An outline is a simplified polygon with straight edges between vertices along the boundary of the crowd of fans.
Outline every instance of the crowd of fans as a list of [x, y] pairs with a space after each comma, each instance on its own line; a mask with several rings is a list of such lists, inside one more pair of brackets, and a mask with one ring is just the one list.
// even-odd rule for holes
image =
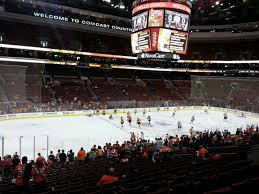
[[[114, 105], [113, 102], [93, 102], [95, 101], [85, 102], [82, 101], [78, 98], [76, 96], [74, 101], [62, 101], [58, 102], [53, 100], [49, 102], [45, 103], [26, 101], [28, 102], [14, 102], [0, 103], [0, 115], [9, 114], [25, 113], [44, 112], [70, 111], [85, 110], [98, 110], [112, 109], [141, 108], [157, 107], [160, 109], [168, 109], [168, 105], [178, 107], [180, 103], [182, 107], [183, 106], [209, 106], [234, 109], [246, 111], [257, 112], [257, 109], [253, 110], [250, 110], [250, 106], [243, 106], [243, 103], [237, 106], [237, 102], [234, 106], [227, 105], [227, 102], [221, 101], [209, 101], [212, 103], [207, 104], [204, 99], [183, 100], [179, 101], [128, 101], [122, 102], [118, 105], [119, 103]], [[258, 106], [254, 106], [255, 108]]]
[[[16, 184], [18, 191], [29, 191], [33, 183], [34, 188], [43, 187], [48, 181], [48, 169], [54, 166], [64, 167], [67, 165], [75, 163], [85, 163], [89, 161], [100, 160], [110, 160], [114, 162], [127, 162], [131, 160], [138, 160], [140, 159], [151, 160], [155, 163], [174, 158], [174, 153], [185, 150], [186, 152], [191, 153], [199, 159], [206, 160], [221, 160], [220, 154], [210, 154], [207, 149], [207, 147], [213, 147], [228, 146], [242, 144], [253, 144], [259, 141], [259, 126], [248, 126], [245, 130], [241, 128], [237, 130], [235, 134], [232, 134], [228, 131], [194, 131], [191, 127], [189, 135], [177, 136], [171, 136], [167, 133], [165, 139], [160, 138], [156, 138], [155, 141], [145, 140], [143, 131], [140, 138], [137, 138], [133, 132], [131, 135], [130, 141], [126, 141], [120, 145], [118, 141], [115, 144], [107, 143], [103, 147], [94, 145], [88, 152], [82, 148], [81, 148], [76, 155], [73, 150], [69, 150], [66, 154], [65, 150], [60, 150], [54, 155], [52, 150], [46, 159], [39, 153], [37, 158], [28, 162], [28, 158], [25, 156], [21, 158], [16, 152], [13, 156], [8, 155], [3, 158], [3, 161], [0, 157], [0, 181], [4, 179], [11, 179], [14, 184]], [[99, 182], [99, 184], [108, 184], [112, 181], [118, 181], [117, 177], [104, 175]]]
[[[89, 102], [90, 103], [73, 102], [69, 102], [59, 103], [52, 101], [53, 102], [43, 103], [24, 102], [20, 103], [0, 103], [0, 115], [3, 114], [9, 114], [24, 113], [43, 112], [47, 112], [66, 111], [85, 110], [91, 110], [93, 107], [93, 103]], [[99, 105], [96, 107], [104, 107]]]

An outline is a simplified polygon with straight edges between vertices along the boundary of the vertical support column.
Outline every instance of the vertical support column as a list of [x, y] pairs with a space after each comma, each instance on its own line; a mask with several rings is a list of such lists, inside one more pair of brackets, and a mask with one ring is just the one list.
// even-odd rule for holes
[[2, 137], [2, 160], [4, 156], [4, 137]]
[[36, 148], [36, 137], [34, 135], [33, 140], [33, 160], [35, 160], [35, 156], [36, 152], [35, 154], [36, 150], [35, 152]]
[[47, 156], [46, 160], [48, 160], [49, 148], [49, 136], [47, 136]]
[[22, 157], [22, 140], [23, 136], [20, 136], [19, 139], [19, 156], [21, 160]]

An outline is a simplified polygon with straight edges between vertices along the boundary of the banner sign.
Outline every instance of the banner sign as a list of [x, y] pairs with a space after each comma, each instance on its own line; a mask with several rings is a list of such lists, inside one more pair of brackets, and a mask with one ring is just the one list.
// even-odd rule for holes
[[[139, 6], [138, 5], [150, 2], [159, 2], [159, 0], [135, 0], [132, 5], [133, 9], [135, 6]], [[168, 0], [166, 1], [171, 2], [169, 1], [179, 3], [186, 4], [191, 8], [192, 8], [192, 4], [190, 0]]]
[[76, 23], [74, 24], [79, 24], [83, 25], [96, 27], [109, 29], [114, 30], [130, 32], [132, 32], [132, 28], [128, 27], [123, 27], [121, 26], [104, 23], [101, 23], [93, 21], [86, 20], [78, 18], [74, 18], [69, 16], [62, 16], [55, 14], [47, 14], [40, 12], [34, 12], [33, 15], [35, 17], [37, 17], [52, 20], [67, 22]]
[[158, 46], [158, 42], [159, 32], [159, 28], [152, 28], [151, 31], [151, 51], [156, 51]]
[[191, 10], [190, 7], [187, 6], [179, 3], [169, 2], [154, 2], [152, 3], [141, 4], [141, 5], [135, 7], [132, 12], [132, 15], [136, 14], [136, 13], [144, 10], [157, 9], [163, 8], [168, 9], [172, 9], [185, 12], [189, 14], [191, 14]]
[[176, 54], [170, 53], [142, 53], [138, 55], [137, 58], [140, 59], [164, 59], [179, 60], [180, 58], [180, 56]]

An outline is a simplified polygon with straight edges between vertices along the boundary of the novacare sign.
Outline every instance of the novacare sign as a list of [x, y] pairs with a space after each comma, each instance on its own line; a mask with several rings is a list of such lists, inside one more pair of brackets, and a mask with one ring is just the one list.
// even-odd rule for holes
[[37, 17], [53, 20], [61, 21], [65, 22], [69, 22], [73, 23], [80, 24], [84, 25], [97, 27], [110, 29], [115, 30], [123, 31], [132, 32], [132, 29], [127, 27], [123, 27], [115, 25], [112, 25], [104, 23], [95, 22], [81, 19], [69, 17], [56, 15], [52, 14], [47, 14], [38, 12], [34, 12], [34, 16]]

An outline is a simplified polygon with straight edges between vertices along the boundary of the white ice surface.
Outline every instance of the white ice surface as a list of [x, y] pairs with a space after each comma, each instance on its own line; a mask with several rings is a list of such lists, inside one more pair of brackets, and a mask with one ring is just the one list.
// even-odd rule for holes
[[[14, 120], [4, 121], [0, 121], [0, 136], [5, 137], [5, 154], [13, 154], [17, 151], [19, 154], [19, 137], [23, 135], [22, 142], [22, 155], [27, 155], [31, 160], [33, 156], [33, 136], [36, 136], [36, 154], [39, 152], [46, 157], [47, 136], [49, 136], [49, 151], [52, 150], [56, 153], [58, 149], [63, 149], [67, 150], [72, 149], [77, 152], [81, 146], [88, 150], [89, 150], [93, 144], [104, 146], [103, 145], [107, 142], [115, 143], [118, 139], [119, 143], [130, 139], [130, 132], [134, 132], [140, 136], [140, 132], [143, 131], [146, 139], [150, 139], [152, 140], [156, 137], [164, 137], [168, 133], [172, 135], [176, 135], [189, 134], [189, 129], [193, 126], [195, 130], [214, 130], [218, 129], [222, 130], [227, 129], [234, 133], [237, 128], [241, 127], [244, 129], [248, 124], [258, 125], [259, 121], [259, 117], [254, 117], [242, 118], [234, 114], [229, 114], [229, 118], [227, 122], [222, 121], [224, 112], [212, 112], [206, 113], [200, 110], [181, 110], [176, 113], [175, 117], [172, 117], [172, 112], [147, 112], [144, 117], [141, 111], [136, 115], [132, 113], [132, 126], [130, 127], [127, 121], [126, 114], [113, 116], [113, 120], [109, 120], [109, 115], [88, 117], [84, 116], [51, 118]], [[183, 128], [181, 132], [177, 130], [177, 122], [181, 120]], [[141, 119], [142, 124], [140, 129], [137, 125], [136, 120], [137, 116]], [[120, 117], [123, 116], [125, 121], [123, 129], [120, 125]], [[149, 114], [152, 118], [150, 127], [146, 118]], [[191, 116], [195, 114], [195, 120], [194, 124], [190, 124]]]

